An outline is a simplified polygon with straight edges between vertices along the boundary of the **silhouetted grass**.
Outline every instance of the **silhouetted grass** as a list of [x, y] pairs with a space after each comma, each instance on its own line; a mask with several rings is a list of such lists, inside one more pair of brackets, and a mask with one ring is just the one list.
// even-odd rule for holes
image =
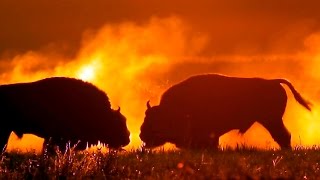
[[193, 151], [189, 150], [173, 151], [152, 151], [142, 148], [138, 150], [126, 151], [103, 153], [99, 151], [95, 153], [83, 152], [77, 152], [72, 149], [63, 153], [59, 151], [55, 154], [49, 155], [45, 153], [42, 155], [37, 155], [33, 153], [21, 154], [13, 152], [9, 153], [2, 153], [0, 161], [0, 179], [105, 179], [218, 179], [273, 179], [277, 178], [316, 179], [320, 176], [320, 147], [307, 148], [298, 147], [293, 150], [259, 150], [252, 148], [238, 148], [235, 150], [227, 149], [223, 151]]

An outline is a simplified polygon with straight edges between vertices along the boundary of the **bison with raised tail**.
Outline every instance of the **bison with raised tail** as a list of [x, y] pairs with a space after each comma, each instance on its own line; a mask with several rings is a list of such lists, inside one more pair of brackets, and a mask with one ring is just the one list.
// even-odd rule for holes
[[148, 101], [144, 121], [141, 127], [140, 139], [145, 142], [146, 147], [153, 147], [161, 145], [167, 142], [174, 143], [177, 147], [184, 148], [206, 148], [217, 149], [220, 136], [233, 129], [238, 129], [242, 134], [256, 121], [260, 123], [268, 130], [275, 141], [279, 144], [281, 148], [291, 148], [290, 140], [291, 136], [287, 130], [283, 123], [282, 117], [285, 111], [287, 100], [286, 90], [280, 84], [287, 85], [298, 102], [307, 109], [311, 110], [308, 102], [301, 97], [290, 82], [284, 79], [270, 79], [230, 77], [214, 74], [205, 74], [191, 77], [171, 87], [163, 94], [159, 105], [151, 107]]
[[87, 143], [92, 144], [96, 144], [99, 140], [107, 144], [112, 148], [118, 148], [129, 144], [129, 132], [126, 125], [126, 119], [120, 112], [120, 107], [117, 111], [112, 109], [107, 95], [92, 84], [77, 79], [61, 77], [54, 77], [33, 82], [2, 85], [0, 87], [0, 117], [2, 125], [0, 127], [0, 146], [4, 147], [12, 130], [20, 137], [25, 133], [30, 133], [45, 138], [45, 144], [50, 138], [53, 144], [59, 145], [63, 149], [66, 145], [67, 140], [75, 143], [81, 141], [78, 145], [78, 149], [85, 149]]

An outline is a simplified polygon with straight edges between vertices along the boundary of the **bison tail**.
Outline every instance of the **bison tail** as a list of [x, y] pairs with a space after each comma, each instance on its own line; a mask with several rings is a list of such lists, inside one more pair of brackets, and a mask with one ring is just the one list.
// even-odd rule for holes
[[287, 80], [283, 79], [276, 79], [273, 81], [275, 81], [281, 84], [285, 84], [289, 87], [293, 94], [295, 99], [303, 106], [310, 111], [311, 111], [311, 107], [309, 106], [313, 105], [308, 101], [303, 98], [300, 94], [301, 93], [297, 92], [293, 85]]

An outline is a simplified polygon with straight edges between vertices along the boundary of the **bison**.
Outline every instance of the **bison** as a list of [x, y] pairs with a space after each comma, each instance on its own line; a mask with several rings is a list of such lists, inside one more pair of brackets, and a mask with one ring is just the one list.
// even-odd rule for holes
[[283, 123], [282, 117], [285, 111], [287, 100], [286, 90], [280, 84], [287, 85], [298, 102], [307, 109], [311, 110], [309, 102], [302, 98], [290, 82], [284, 79], [271, 79], [231, 77], [215, 74], [204, 74], [191, 77], [171, 87], [163, 94], [159, 105], [151, 107], [148, 100], [144, 121], [141, 127], [140, 139], [144, 142], [146, 147], [152, 148], [168, 142], [175, 144], [178, 148], [207, 148], [214, 149], [218, 148], [219, 141], [219, 137], [225, 133], [233, 129], [239, 129], [239, 132], [243, 133], [256, 121], [262, 124], [270, 133], [273, 139], [279, 144], [281, 148], [291, 148], [290, 140], [291, 136]]
[[97, 143], [99, 140], [107, 144], [112, 148], [119, 148], [128, 144], [130, 134], [126, 125], [126, 119], [120, 112], [120, 106], [118, 110], [112, 110], [109, 100], [106, 94], [95, 86], [89, 83], [78, 79], [63, 77], [52, 77], [33, 82], [2, 85], [0, 87], [0, 117], [2, 124], [0, 127], [0, 145], [3, 147], [6, 143], [11, 132], [13, 131], [20, 137], [25, 133], [29, 133], [45, 138], [45, 145], [49, 141], [63, 149], [68, 141], [72, 143], [80, 142], [76, 148], [84, 150], [87, 144]]

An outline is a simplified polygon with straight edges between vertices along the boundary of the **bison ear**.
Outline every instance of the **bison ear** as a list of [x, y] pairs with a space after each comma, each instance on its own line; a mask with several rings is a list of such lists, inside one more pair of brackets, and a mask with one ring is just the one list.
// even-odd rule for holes
[[119, 105], [117, 111], [118, 112], [120, 112], [121, 109]]
[[150, 109], [151, 108], [150, 101], [149, 99], [147, 102], [147, 108]]

